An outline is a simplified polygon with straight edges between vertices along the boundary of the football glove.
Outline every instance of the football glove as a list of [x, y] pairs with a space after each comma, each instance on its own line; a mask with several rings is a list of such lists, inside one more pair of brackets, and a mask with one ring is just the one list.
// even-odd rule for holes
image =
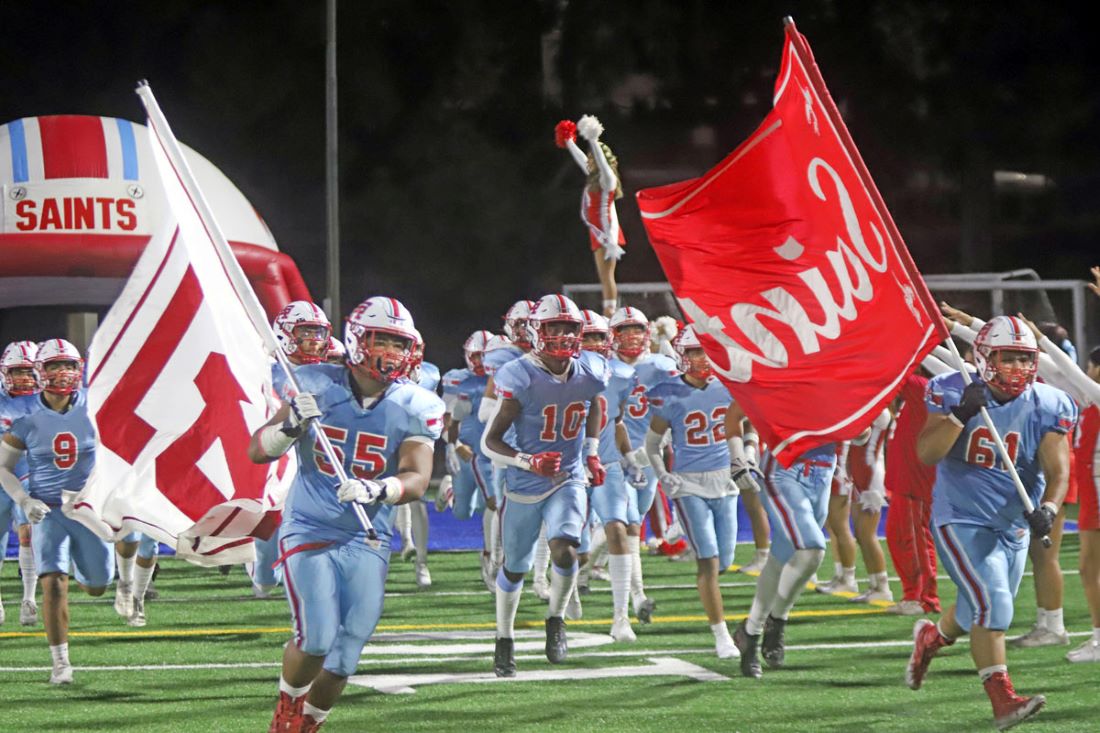
[[590, 455], [585, 460], [587, 477], [591, 486], [602, 486], [606, 478], [606, 471], [600, 461], [598, 456]]
[[281, 430], [288, 436], [294, 438], [300, 437], [303, 433], [308, 431], [311, 421], [323, 415], [317, 405], [314, 395], [307, 393], [301, 393], [291, 398], [289, 402], [290, 412]]
[[667, 493], [675, 492], [684, 486], [683, 479], [673, 473], [667, 472], [660, 476], [661, 488]]
[[1041, 506], [1028, 513], [1024, 514], [1025, 518], [1030, 526], [1032, 532], [1035, 536], [1040, 538], [1048, 536], [1052, 530], [1054, 521], [1057, 513], [1054, 509], [1052, 504], [1044, 502]]
[[382, 483], [371, 480], [365, 480], [350, 478], [338, 485], [337, 499], [342, 502], [354, 502], [367, 505], [373, 504], [385, 498], [386, 488]]
[[978, 382], [973, 382], [964, 388], [959, 404], [951, 409], [951, 413], [959, 424], [965, 426], [968, 421], [980, 412], [981, 408], [989, 406], [984, 383]]
[[38, 524], [51, 510], [49, 506], [40, 500], [29, 496], [19, 501], [19, 506], [32, 524]]
[[447, 443], [445, 451], [445, 464], [447, 472], [452, 476], [458, 476], [461, 470], [461, 463], [457, 453], [456, 445], [451, 443]]
[[761, 489], [752, 469], [746, 462], [739, 460], [731, 463], [730, 470], [730, 475], [732, 480], [740, 491], [750, 491], [759, 494]]
[[561, 453], [554, 451], [546, 451], [531, 455], [523, 456], [523, 460], [527, 465], [529, 470], [534, 473], [543, 477], [552, 478], [560, 471], [561, 461]]

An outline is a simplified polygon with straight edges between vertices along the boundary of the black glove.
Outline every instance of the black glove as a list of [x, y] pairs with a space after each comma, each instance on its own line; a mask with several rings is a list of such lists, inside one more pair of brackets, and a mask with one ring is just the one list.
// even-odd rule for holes
[[979, 413], [980, 409], [988, 405], [985, 386], [982, 382], [971, 382], [963, 391], [960, 403], [951, 409], [951, 413], [964, 425], [973, 417]]
[[1052, 530], [1056, 514], [1049, 506], [1044, 504], [1035, 509], [1029, 513], [1025, 513], [1025, 518], [1030, 526], [1032, 533], [1037, 537], [1045, 537], [1049, 535]]

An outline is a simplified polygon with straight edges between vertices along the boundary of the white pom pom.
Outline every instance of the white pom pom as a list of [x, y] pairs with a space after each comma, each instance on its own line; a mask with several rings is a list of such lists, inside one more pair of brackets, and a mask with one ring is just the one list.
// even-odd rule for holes
[[669, 316], [659, 316], [654, 323], [654, 330], [658, 338], [670, 341], [677, 335], [678, 331], [676, 320]]
[[592, 143], [598, 141], [604, 130], [604, 129], [597, 117], [590, 115], [584, 115], [578, 120], [577, 127], [578, 133], [585, 139]]

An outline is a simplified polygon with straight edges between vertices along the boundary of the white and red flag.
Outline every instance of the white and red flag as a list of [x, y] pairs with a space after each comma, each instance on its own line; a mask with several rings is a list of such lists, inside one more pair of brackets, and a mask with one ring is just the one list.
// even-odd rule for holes
[[283, 498], [296, 469], [291, 456], [267, 465], [252, 464], [247, 453], [250, 435], [274, 413], [271, 361], [256, 325], [244, 303], [255, 294], [242, 292], [229, 271], [233, 267], [217, 249], [214, 232], [200, 212], [201, 196], [189, 187], [178, 147], [158, 108], [149, 121], [148, 134], [167, 203], [164, 215], [123, 290], [90, 344], [87, 370], [89, 411], [97, 432], [96, 463], [85, 489], [66, 503], [66, 511], [108, 539], [136, 529], [174, 547], [179, 555], [199, 564], [229, 564], [253, 559], [253, 536], [266, 537], [277, 526]]
[[859, 434], [900, 389], [904, 378], [948, 332], [825, 86], [805, 39], [788, 19], [781, 69], [775, 86], [774, 107], [754, 134], [718, 165], [700, 178], [641, 191], [636, 195], [648, 235], [686, 317], [693, 322], [715, 370], [784, 466], [810, 448]]

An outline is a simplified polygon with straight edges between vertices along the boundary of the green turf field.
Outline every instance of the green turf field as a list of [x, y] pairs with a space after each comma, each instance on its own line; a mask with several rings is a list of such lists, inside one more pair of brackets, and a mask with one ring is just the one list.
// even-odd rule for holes
[[[694, 589], [694, 563], [645, 558], [646, 584], [659, 605], [653, 625], [634, 625], [639, 638], [633, 645], [610, 640], [610, 593], [607, 583], [595, 582], [582, 621], [570, 623], [571, 653], [565, 665], [550, 665], [541, 654], [544, 605], [528, 592], [520, 609], [517, 645], [518, 678], [499, 682], [491, 676], [493, 599], [480, 583], [475, 553], [432, 554], [433, 588], [417, 591], [411, 564], [393, 560], [385, 615], [352, 683], [324, 728], [333, 731], [759, 731], [992, 731], [990, 708], [963, 641], [935, 661], [922, 691], [912, 692], [902, 683], [914, 620], [883, 614], [880, 609], [810, 592], [797, 604], [788, 632], [787, 667], [757, 681], [740, 677], [736, 660], [719, 662]], [[42, 629], [18, 626], [16, 562], [6, 562], [0, 580], [9, 620], [0, 630], [0, 696], [6, 729], [40, 731], [266, 731], [274, 704], [281, 647], [290, 632], [285, 600], [252, 600], [247, 578], [238, 567], [228, 577], [167, 558], [157, 583], [162, 598], [147, 603], [148, 627], [131, 630], [112, 612], [113, 590], [98, 600], [74, 595], [70, 656], [76, 668], [75, 683], [61, 688], [49, 686], [49, 655]], [[1100, 665], [1069, 665], [1061, 648], [1009, 651], [1009, 667], [1019, 692], [1047, 694], [1048, 707], [1020, 731], [1100, 731], [1096, 693]], [[1066, 590], [1065, 619], [1076, 647], [1091, 627], [1076, 572], [1077, 537], [1070, 535], [1061, 550]], [[746, 613], [753, 593], [753, 578], [731, 572], [724, 576], [724, 594], [730, 627]], [[1030, 574], [1021, 586], [1013, 634], [1026, 631], [1034, 619], [1034, 594]], [[950, 580], [940, 580], [945, 606], [955, 595]], [[748, 560], [752, 547], [739, 546], [737, 560]], [[531, 679], [552, 672], [552, 679]]]

